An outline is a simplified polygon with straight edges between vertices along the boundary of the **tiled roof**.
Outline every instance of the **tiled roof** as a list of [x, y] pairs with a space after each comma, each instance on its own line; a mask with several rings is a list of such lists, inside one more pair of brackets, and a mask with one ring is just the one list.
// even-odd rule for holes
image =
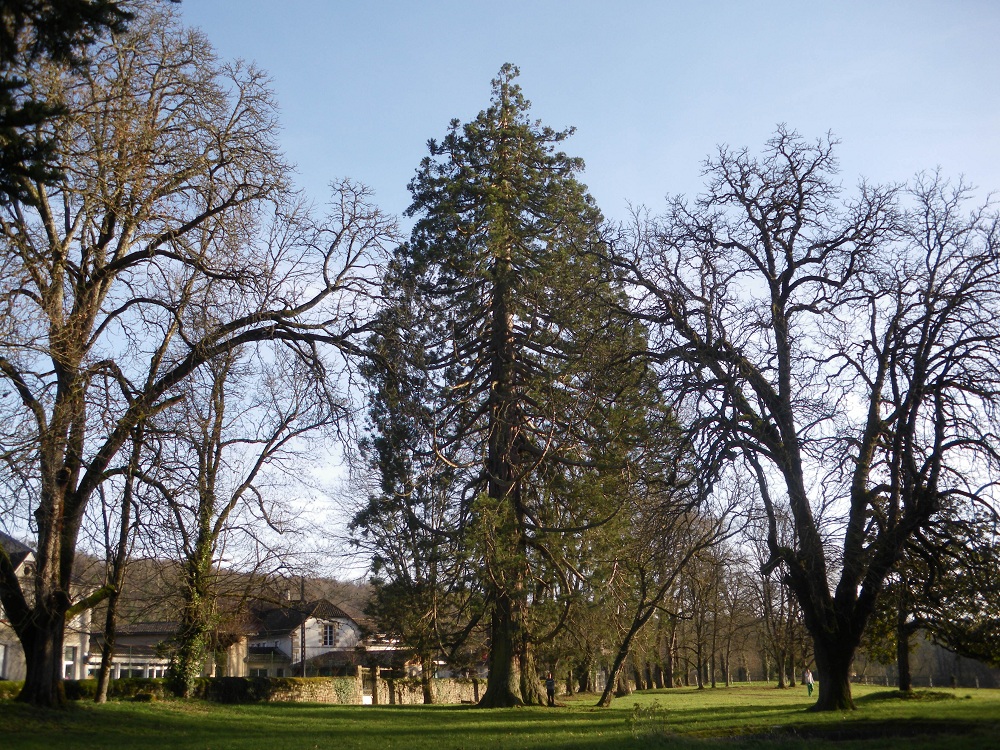
[[407, 664], [409, 656], [408, 652], [400, 650], [378, 650], [368, 651], [362, 648], [347, 648], [345, 649], [334, 649], [317, 655], [306, 660], [307, 665], [312, 668], [354, 666], [361, 665], [369, 667], [378, 666], [382, 667], [399, 668]]
[[346, 619], [352, 619], [338, 607], [327, 600], [321, 599], [313, 602], [296, 602], [286, 606], [263, 611], [259, 613], [260, 629], [257, 636], [271, 636], [281, 634], [286, 634], [298, 627], [307, 619], [312, 618], [323, 620]]
[[27, 556], [33, 553], [32, 549], [23, 543], [0, 531], [0, 545], [7, 553], [10, 558], [13, 565], [16, 569]]
[[116, 630], [119, 635], [163, 635], [172, 636], [177, 633], [180, 623], [176, 621], [161, 621], [155, 622], [122, 623], [116, 626]]

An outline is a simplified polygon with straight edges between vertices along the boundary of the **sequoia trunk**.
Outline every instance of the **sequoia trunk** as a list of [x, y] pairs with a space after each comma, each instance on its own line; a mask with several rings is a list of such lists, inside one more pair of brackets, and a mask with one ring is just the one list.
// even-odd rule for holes
[[518, 656], [511, 597], [505, 591], [497, 590], [494, 594], [495, 599], [491, 624], [491, 639], [488, 658], [489, 672], [487, 689], [478, 705], [485, 708], [506, 707], [522, 705]]

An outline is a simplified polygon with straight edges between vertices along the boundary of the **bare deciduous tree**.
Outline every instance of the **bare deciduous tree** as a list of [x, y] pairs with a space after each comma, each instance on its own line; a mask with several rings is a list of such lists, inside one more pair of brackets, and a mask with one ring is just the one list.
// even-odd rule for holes
[[[994, 416], [999, 394], [1000, 277], [995, 217], [988, 208], [965, 213], [967, 191], [951, 189], [937, 177], [920, 179], [906, 195], [914, 209], [900, 210], [898, 189], [861, 186], [855, 199], [846, 200], [834, 179], [836, 164], [831, 140], [810, 143], [780, 128], [761, 158], [724, 148], [706, 164], [707, 190], [692, 204], [674, 199], [666, 216], [651, 224], [638, 222], [633, 244], [619, 253], [616, 261], [636, 290], [634, 313], [651, 328], [650, 353], [666, 381], [665, 390], [681, 395], [680, 413], [702, 437], [704, 453], [739, 458], [756, 478], [769, 521], [767, 569], [781, 569], [799, 602], [814, 645], [820, 680], [818, 710], [851, 708], [849, 666], [885, 580], [904, 544], [943, 504], [944, 497], [980, 497], [996, 472]], [[792, 544], [783, 544], [777, 533], [778, 517], [785, 512], [793, 522]]]
[[[21, 187], [29, 199], [4, 205], [0, 225], [4, 243], [0, 260], [0, 372], [9, 390], [1, 402], [6, 482], [20, 491], [12, 501], [18, 518], [37, 532], [37, 564], [32, 591], [23, 591], [6, 556], [0, 553], [0, 600], [25, 649], [28, 669], [21, 699], [43, 706], [61, 704], [63, 624], [79, 605], [70, 581], [80, 525], [91, 497], [106, 478], [134, 429], [178, 400], [177, 387], [210, 360], [256, 341], [286, 348], [310, 366], [321, 366], [324, 351], [350, 353], [369, 306], [360, 300], [372, 278], [366, 255], [391, 233], [393, 225], [369, 205], [365, 191], [342, 183], [330, 227], [315, 225], [285, 211], [286, 168], [275, 146], [275, 108], [263, 74], [250, 66], [220, 64], [200, 32], [182, 29], [165, 11], [156, 10], [136, 20], [130, 33], [96, 49], [84, 74], [40, 65], [23, 72], [33, 90], [67, 102], [69, 115], [50, 123], [65, 179], [51, 186], [25, 179]], [[189, 326], [184, 312], [207, 281], [234, 303], [225, 315], [195, 329]], [[270, 236], [260, 230], [265, 217], [274, 210]]]
[[698, 495], [704, 494], [694, 482], [672, 479], [664, 485], [641, 483], [626, 501], [622, 513], [626, 521], [614, 565], [616, 575], [607, 585], [607, 590], [620, 599], [618, 606], [627, 613], [621, 624], [619, 641], [606, 686], [597, 705], [608, 706], [635, 638], [653, 617], [664, 609], [664, 602], [681, 584], [682, 576], [688, 574], [692, 562], [731, 535], [736, 527], [733, 500], [740, 493], [737, 485], [724, 492], [721, 487], [714, 493], [712, 506]]
[[[280, 537], [294, 530], [288, 523], [297, 513], [290, 506], [290, 489], [308, 490], [305, 456], [314, 438], [334, 435], [337, 427], [345, 427], [350, 415], [346, 400], [337, 390], [334, 373], [318, 370], [286, 350], [248, 345], [217, 356], [183, 384], [183, 399], [153, 419], [153, 427], [172, 458], [141, 478], [158, 488], [164, 504], [156, 530], [162, 546], [174, 545], [170, 558], [182, 561], [181, 595], [183, 606], [170, 671], [174, 691], [186, 696], [204, 667], [222, 630], [235, 613], [220, 607], [219, 597], [245, 599], [247, 592], [226, 590], [220, 586], [229, 569], [241, 572], [242, 589], [255, 583], [255, 574], [265, 573], [283, 555]], [[225, 304], [209, 299], [208, 309], [216, 311]]]

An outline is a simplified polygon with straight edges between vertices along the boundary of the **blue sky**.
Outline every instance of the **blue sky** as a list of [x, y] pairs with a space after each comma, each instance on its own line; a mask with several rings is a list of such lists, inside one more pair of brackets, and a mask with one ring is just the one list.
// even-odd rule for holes
[[[319, 202], [325, 199], [329, 181], [345, 175], [370, 184], [384, 209], [399, 215], [410, 202], [406, 187], [426, 149], [426, 140], [443, 136], [452, 117], [467, 121], [489, 104], [490, 82], [505, 61], [521, 67], [520, 82], [537, 116], [550, 126], [578, 128], [565, 150], [588, 163], [583, 177], [607, 217], [624, 219], [630, 203], [660, 209], [667, 194], [696, 194], [702, 184], [701, 163], [720, 143], [759, 150], [780, 122], [813, 139], [831, 130], [838, 139], [843, 182], [851, 188], [862, 175], [875, 182], [908, 180], [915, 172], [940, 167], [947, 176], [964, 175], [984, 193], [1000, 186], [1000, 1], [877, 1], [764, 0], [599, 1], [359, 0], [183, 0], [179, 11], [188, 23], [202, 28], [222, 57], [251, 59], [271, 74], [282, 112], [284, 149], [299, 170], [300, 185]], [[342, 561], [343, 573], [361, 575], [362, 569]], [[343, 525], [333, 513], [331, 529]]]
[[552, 127], [576, 126], [566, 151], [587, 161], [584, 180], [608, 217], [623, 218], [629, 202], [659, 208], [666, 194], [698, 192], [701, 161], [721, 143], [758, 150], [780, 122], [811, 138], [832, 131], [841, 141], [842, 181], [851, 187], [861, 174], [873, 181], [904, 181], [920, 170], [941, 167], [948, 176], [962, 175], [984, 191], [1000, 189], [1000, 3], [991, 1], [909, 2], [718, 1], [656, 2], [455, 1], [185, 0], [179, 10], [187, 23], [201, 27], [223, 57], [251, 59], [271, 74], [282, 111], [284, 149], [299, 169], [300, 184], [317, 200], [325, 199], [327, 183], [344, 175], [370, 184], [384, 209], [399, 214], [408, 205], [407, 185], [431, 137], [441, 138], [451, 117], [468, 120], [488, 104], [491, 77], [508, 61], [521, 67], [521, 84], [537, 116]]

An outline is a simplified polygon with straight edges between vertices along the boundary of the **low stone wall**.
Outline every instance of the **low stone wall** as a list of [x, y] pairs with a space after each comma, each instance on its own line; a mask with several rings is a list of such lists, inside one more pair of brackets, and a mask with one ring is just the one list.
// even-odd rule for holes
[[[486, 680], [475, 678], [434, 678], [431, 684], [434, 704], [477, 703], [486, 688]], [[378, 703], [398, 705], [420, 704], [424, 702], [420, 678], [379, 678], [378, 683]]]
[[[363, 675], [360, 668], [356, 676], [342, 677], [298, 678], [242, 677], [202, 678], [196, 681], [195, 696], [209, 701], [235, 704], [269, 702], [292, 702], [358, 705], [364, 704]], [[432, 680], [434, 704], [478, 703], [486, 688], [486, 680], [477, 678], [444, 678]], [[385, 705], [423, 704], [423, 696], [420, 678], [380, 678], [375, 683], [377, 690], [372, 703]], [[151, 698], [167, 699], [171, 698], [164, 679], [113, 679], [109, 686], [109, 698], [121, 700], [135, 699], [138, 694], [148, 694]], [[92, 699], [96, 691], [96, 680], [65, 681], [67, 697], [73, 700]], [[13, 698], [19, 691], [22, 683], [0, 680], [0, 699]]]
[[283, 680], [277, 678], [273, 681], [278, 683], [266, 700], [270, 702], [307, 702], [349, 705], [358, 705], [362, 703], [362, 691], [360, 679], [353, 677], [327, 677], [325, 678], [299, 678]]

